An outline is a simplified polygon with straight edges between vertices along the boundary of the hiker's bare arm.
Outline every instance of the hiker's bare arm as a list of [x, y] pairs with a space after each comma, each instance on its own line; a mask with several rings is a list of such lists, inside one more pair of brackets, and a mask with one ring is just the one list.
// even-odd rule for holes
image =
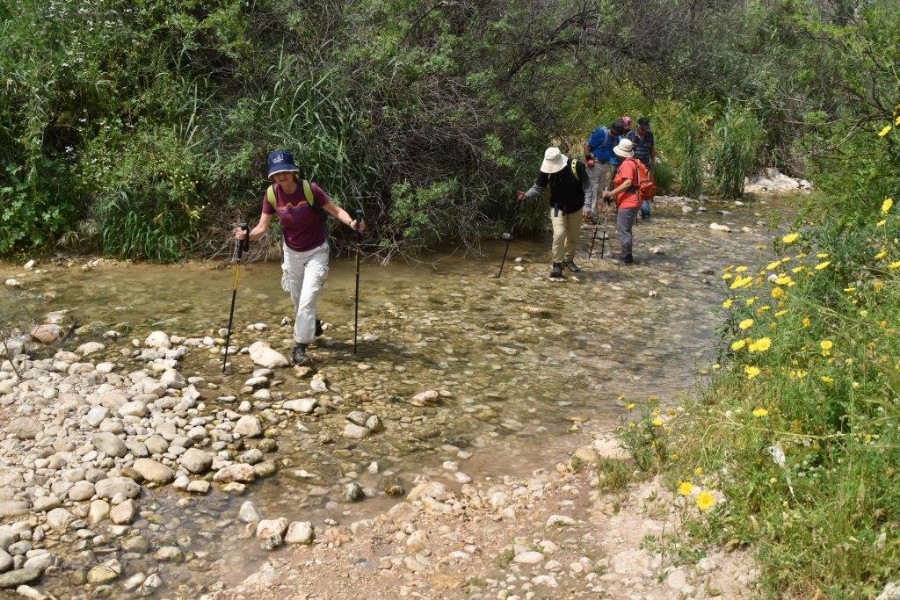
[[351, 217], [349, 213], [337, 205], [333, 202], [324, 205], [324, 209], [331, 215], [347, 226], [356, 231], [361, 232], [365, 230], [365, 221], [360, 221], [358, 222]]
[[632, 186], [632, 180], [629, 178], [623, 181], [619, 186], [612, 190], [605, 191], [603, 194], [604, 198], [609, 198], [613, 197], [626, 190]]

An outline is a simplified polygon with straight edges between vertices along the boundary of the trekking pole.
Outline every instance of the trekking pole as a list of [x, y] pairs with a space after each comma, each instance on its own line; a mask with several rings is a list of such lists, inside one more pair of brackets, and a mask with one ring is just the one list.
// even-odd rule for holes
[[[356, 251], [355, 297], [354, 310], [354, 327], [353, 350], [355, 356], [357, 353], [358, 312], [359, 304], [359, 292], [360, 270], [361, 236], [361, 232], [357, 230]], [[357, 209], [356, 214], [357, 228], [363, 220], [363, 213], [362, 209]]]
[[[501, 239], [505, 240], [506, 244], [503, 257], [501, 263], [500, 269], [498, 273], [497, 278], [501, 277], [503, 269], [512, 237], [511, 232], [505, 232], [501, 235]], [[513, 214], [513, 218], [511, 218], [507, 228], [510, 231], [512, 230], [512, 224], [511, 222], [514, 218], [518, 211], [520, 204], [521, 203], [517, 202]]]
[[247, 223], [241, 223], [240, 227], [246, 236], [242, 239], [237, 241], [237, 263], [235, 267], [235, 272], [232, 290], [233, 291], [228, 326], [225, 343], [225, 352], [223, 360], [222, 373], [225, 375], [231, 333], [232, 331], [233, 317], [240, 277], [242, 255], [245, 250], [249, 250], [249, 228]]
[[[595, 243], [598, 226], [596, 223], [594, 226], [592, 240], [589, 251], [588, 260], [590, 260], [592, 255], [593, 248]], [[602, 257], [602, 249], [601, 251], [601, 259]]]
[[607, 235], [607, 223], [609, 211], [609, 206], [607, 205], [604, 209], [603, 237], [601, 241], [601, 245], [600, 256], [601, 260], [604, 258], [605, 242]]

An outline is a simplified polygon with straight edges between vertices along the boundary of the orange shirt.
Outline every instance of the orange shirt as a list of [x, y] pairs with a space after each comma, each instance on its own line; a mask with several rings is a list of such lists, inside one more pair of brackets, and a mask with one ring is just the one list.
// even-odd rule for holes
[[641, 208], [641, 202], [637, 188], [638, 180], [638, 169], [633, 159], [626, 159], [619, 165], [613, 181], [613, 188], [618, 187], [625, 179], [631, 179], [632, 185], [627, 189], [617, 195], [616, 199], [617, 207], [621, 209], [636, 208]]

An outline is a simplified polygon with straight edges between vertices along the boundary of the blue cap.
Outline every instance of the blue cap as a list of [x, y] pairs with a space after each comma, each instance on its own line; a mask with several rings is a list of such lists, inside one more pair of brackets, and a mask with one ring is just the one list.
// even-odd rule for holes
[[276, 150], [268, 153], [268, 173], [267, 177], [271, 178], [275, 174], [283, 172], [299, 172], [299, 168], [294, 164], [294, 160], [292, 152], [285, 150]]

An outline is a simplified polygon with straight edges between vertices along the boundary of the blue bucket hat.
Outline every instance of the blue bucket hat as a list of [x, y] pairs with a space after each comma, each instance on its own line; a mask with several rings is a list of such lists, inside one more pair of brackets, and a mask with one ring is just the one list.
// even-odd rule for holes
[[270, 178], [275, 174], [283, 172], [299, 172], [299, 168], [294, 164], [294, 160], [292, 152], [285, 150], [276, 150], [268, 153], [268, 173], [267, 177]]

